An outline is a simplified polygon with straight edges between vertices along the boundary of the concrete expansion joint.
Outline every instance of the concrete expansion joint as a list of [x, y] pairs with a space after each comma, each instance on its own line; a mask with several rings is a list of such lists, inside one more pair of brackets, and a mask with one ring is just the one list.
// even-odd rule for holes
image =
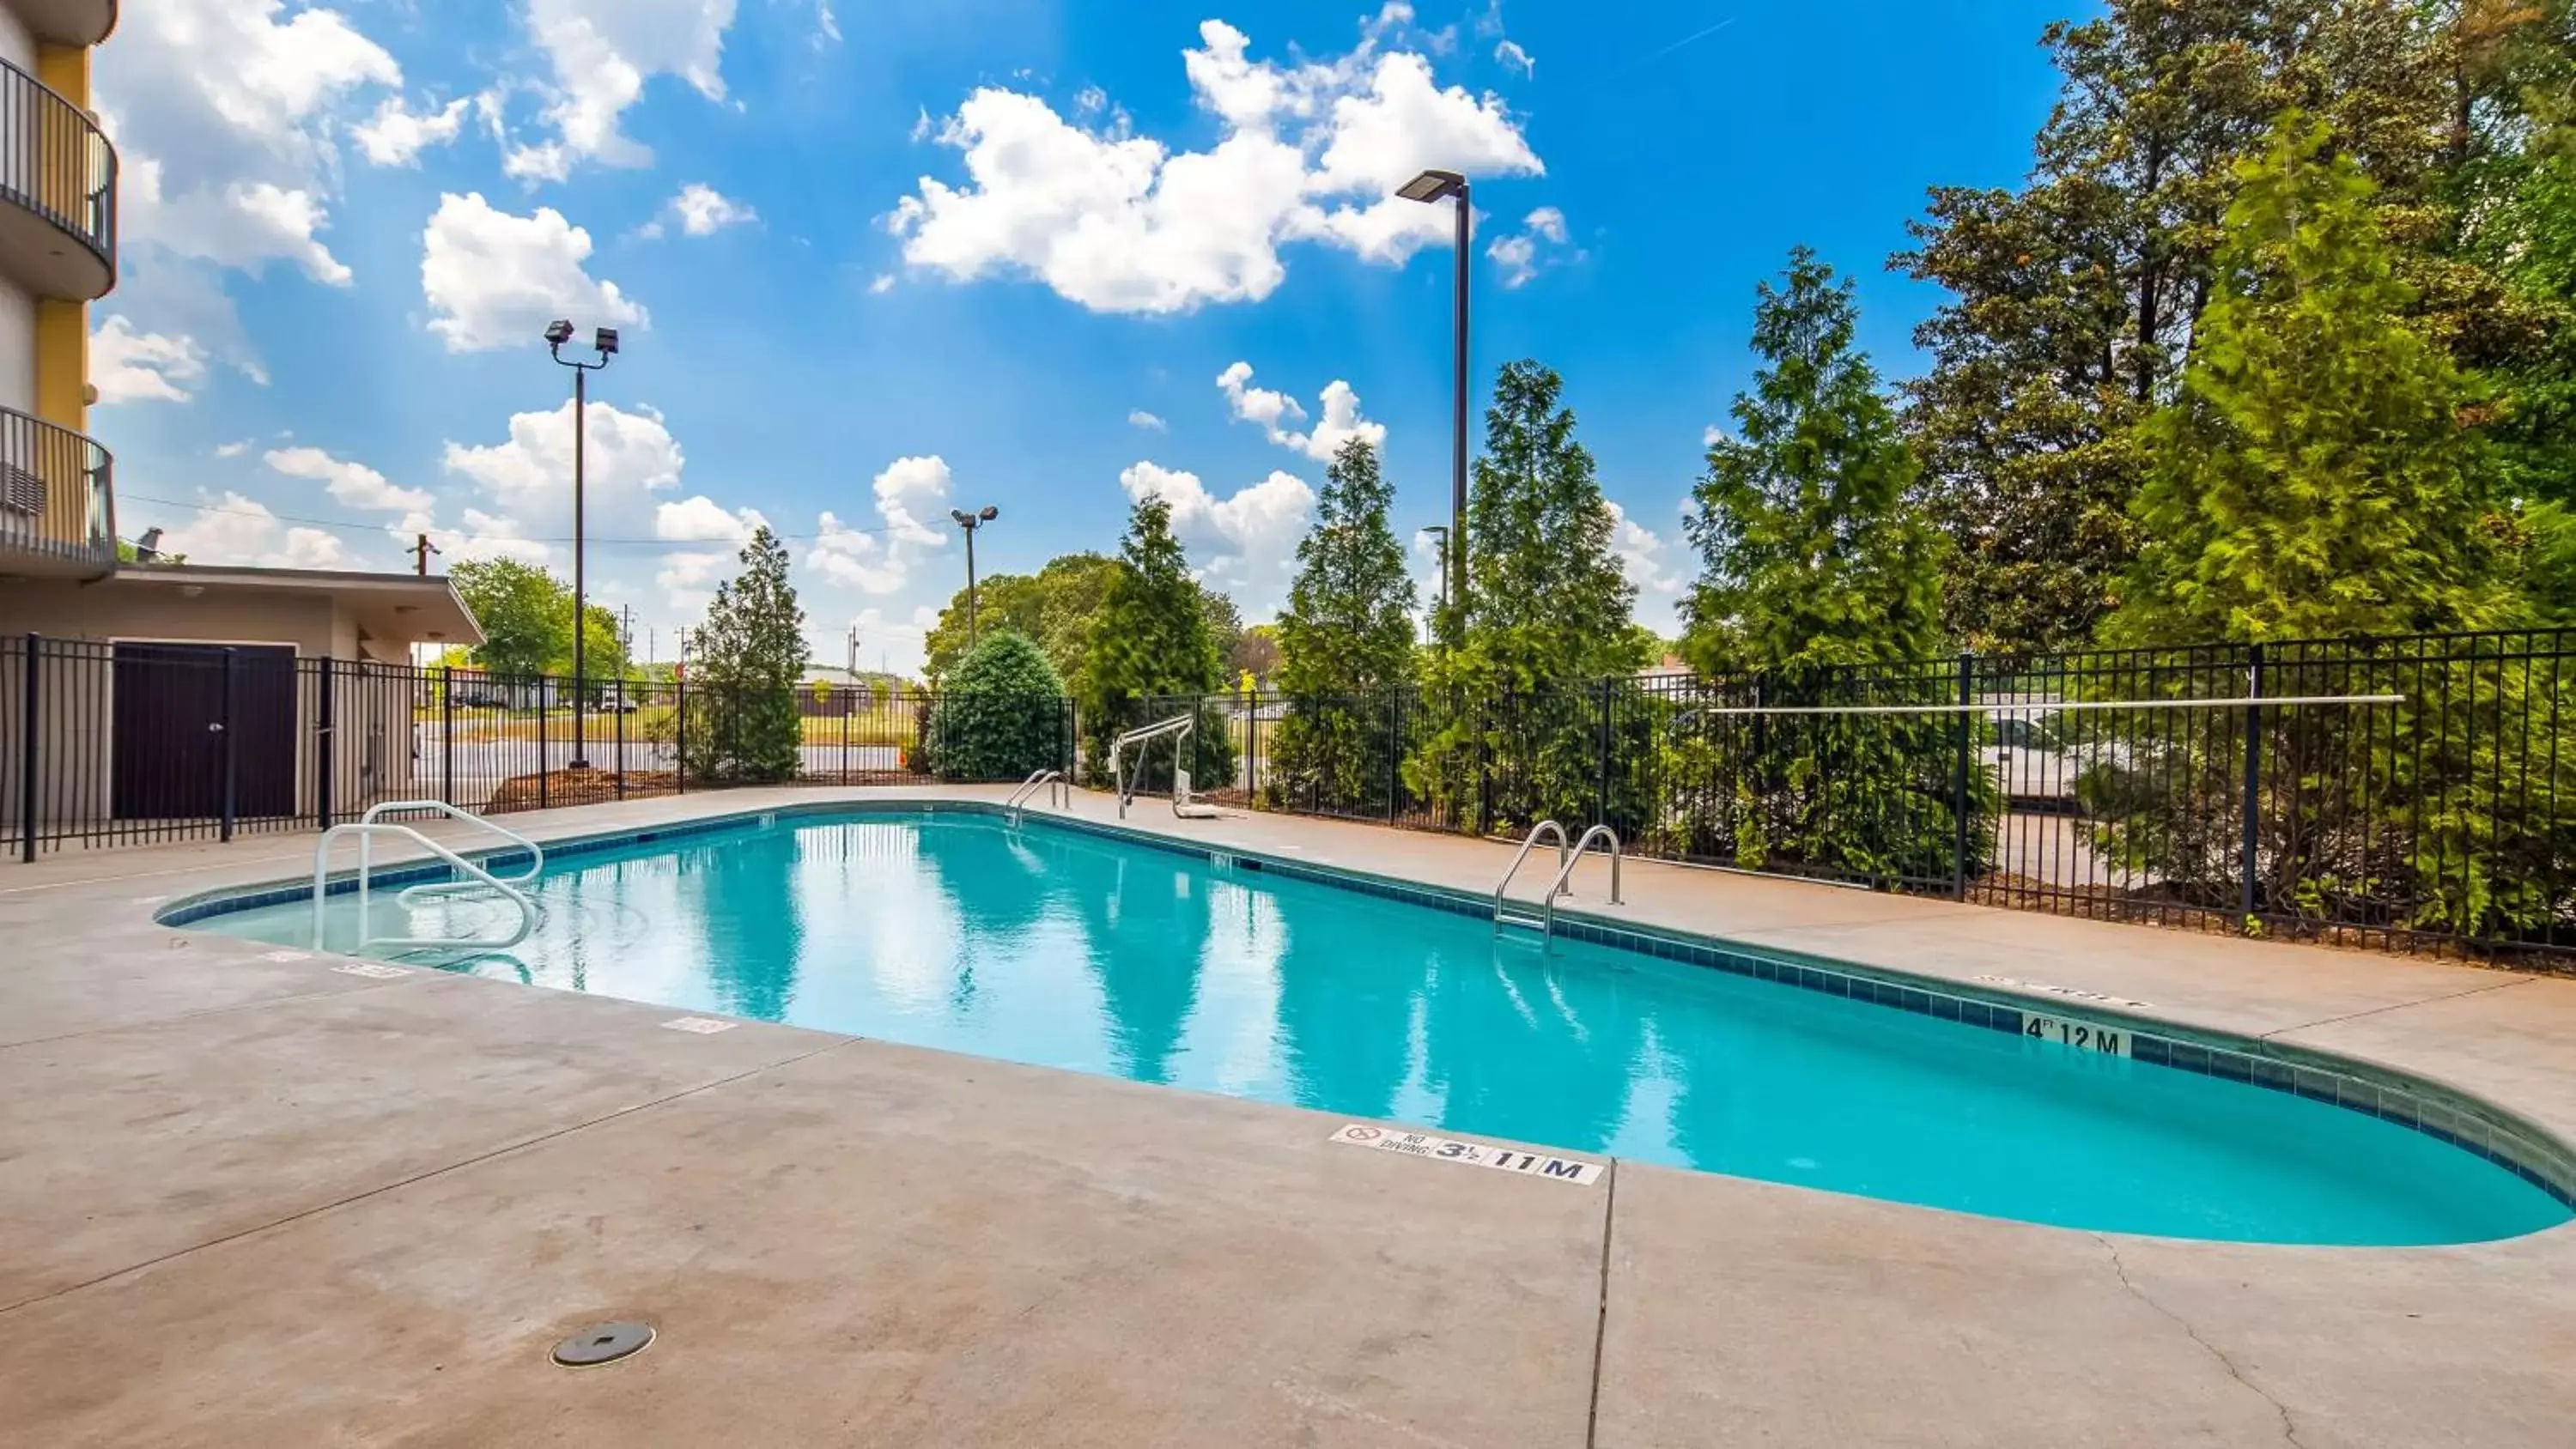
[[2103, 1247], [2121, 1284], [2132, 1297], [2177, 1326], [2199, 1347], [2220, 1365], [2232, 1380], [2264, 1400], [2278, 1415], [2283, 1441], [2297, 1449], [2305, 1449], [2298, 1437], [2291, 1411], [2279, 1400], [2248, 1378], [2229, 1355], [2205, 1338], [2189, 1321], [2167, 1308], [2135, 1283], [2130, 1277], [2116, 1245], [2105, 1235], [2093, 1232], [2092, 1237]]
[[1590, 1392], [1585, 1435], [1586, 1449], [1595, 1449], [1599, 1420], [1600, 1391], [1609, 1307], [1613, 1241], [1616, 1218], [1616, 1194], [1619, 1159], [1609, 1156], [1605, 1161], [1604, 1183], [1605, 1191], [1596, 1334], [1592, 1357]]

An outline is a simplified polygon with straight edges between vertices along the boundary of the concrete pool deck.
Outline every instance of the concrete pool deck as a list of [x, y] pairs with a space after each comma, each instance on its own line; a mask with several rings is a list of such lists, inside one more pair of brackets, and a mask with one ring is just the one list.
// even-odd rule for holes
[[[2567, 1445], [2576, 1428], [2576, 1227], [2462, 1248], [2318, 1249], [2184, 1242], [2046, 1228], [1626, 1162], [1593, 1187], [1451, 1168], [1328, 1144], [1338, 1117], [752, 1022], [709, 1036], [662, 1029], [674, 1010], [421, 970], [384, 980], [343, 973], [344, 961], [153, 924], [164, 900], [309, 871], [311, 836], [58, 857], [0, 874], [0, 1439], [34, 1445], [576, 1444], [1159, 1445]], [[1597, 864], [1578, 879], [1585, 911], [1967, 983], [1984, 974], [2150, 1002], [2146, 1015], [2353, 1056], [2477, 1094], [2576, 1141], [2576, 982], [2381, 955], [2266, 944], [1631, 863], [1624, 908], [1603, 907]], [[1189, 823], [1141, 801], [1131, 827], [1482, 892], [1511, 855], [1495, 843], [1261, 814]], [[700, 795], [507, 817], [539, 839], [836, 799], [997, 798], [1003, 791], [794, 790]], [[636, 1359], [578, 1372], [547, 1363], [549, 1346], [582, 1325], [643, 1317], [661, 1337]], [[1073, 814], [1111, 819], [1105, 797], [1077, 794]]]

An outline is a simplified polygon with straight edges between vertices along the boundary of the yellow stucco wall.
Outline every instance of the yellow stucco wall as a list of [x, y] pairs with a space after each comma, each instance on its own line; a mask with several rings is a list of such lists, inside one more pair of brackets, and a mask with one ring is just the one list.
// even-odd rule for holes
[[[85, 433], [90, 392], [87, 375], [89, 327], [86, 303], [41, 298], [36, 305], [34, 412], [47, 421]], [[91, 110], [91, 50], [80, 47], [42, 45], [37, 54], [37, 78], [85, 111]]]

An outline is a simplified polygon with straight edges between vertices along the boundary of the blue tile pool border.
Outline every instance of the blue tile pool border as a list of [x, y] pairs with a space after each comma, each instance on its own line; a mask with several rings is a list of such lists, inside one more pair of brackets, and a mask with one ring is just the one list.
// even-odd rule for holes
[[[2419, 1080], [2314, 1053], [2006, 991], [1983, 994], [1946, 981], [1738, 946], [1694, 934], [1611, 922], [1560, 909], [1555, 933], [1574, 940], [2019, 1036], [2032, 1015], [2124, 1032], [2134, 1061], [2295, 1095], [2387, 1121], [2491, 1161], [2576, 1212], [2576, 1156], [2550, 1136], [2493, 1106]], [[1026, 821], [1049, 831], [1100, 838], [1229, 869], [1269, 874], [1483, 919], [1492, 916], [1491, 896], [1297, 861], [1065, 816], [1033, 814]], [[952, 814], [996, 818], [1002, 807], [981, 801], [892, 800], [807, 802], [540, 843], [549, 861], [793, 823], [806, 826], [850, 818]], [[223, 914], [310, 900], [308, 879], [213, 891], [166, 904], [153, 918], [164, 927], [192, 926]], [[451, 868], [436, 860], [373, 869], [372, 884], [392, 888], [450, 879]], [[495, 871], [523, 868], [530, 858], [523, 849], [459, 853]], [[327, 879], [328, 895], [354, 894], [354, 874], [343, 872]]]

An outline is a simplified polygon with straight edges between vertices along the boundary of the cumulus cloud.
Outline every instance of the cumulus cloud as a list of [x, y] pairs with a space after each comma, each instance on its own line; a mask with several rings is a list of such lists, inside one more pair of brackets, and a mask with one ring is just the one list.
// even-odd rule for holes
[[1120, 473], [1121, 487], [1133, 501], [1158, 496], [1170, 505], [1172, 530], [1209, 580], [1231, 593], [1250, 618], [1276, 612], [1295, 567], [1295, 548], [1308, 529], [1316, 494], [1306, 482], [1281, 470], [1222, 499], [1212, 494], [1196, 474], [1141, 461]]
[[[1521, 231], [1498, 237], [1486, 251], [1501, 272], [1501, 285], [1507, 289], [1517, 289], [1547, 267], [1567, 259], [1569, 235], [1562, 212], [1554, 207], [1539, 207], [1528, 213]], [[1571, 258], [1579, 260], [1582, 254], [1576, 251]]]
[[204, 379], [207, 369], [207, 352], [190, 337], [137, 332], [123, 314], [107, 316], [91, 338], [90, 373], [99, 404], [108, 405], [152, 400], [184, 402]]
[[319, 448], [300, 446], [268, 451], [263, 456], [267, 465], [282, 476], [322, 482], [333, 499], [353, 507], [411, 512], [432, 507], [434, 500], [427, 491], [397, 486], [377, 470], [351, 460], [340, 459]]
[[658, 504], [654, 517], [654, 537], [672, 542], [724, 542], [740, 549], [767, 520], [756, 508], [729, 509], [702, 494], [682, 500]]
[[445, 194], [423, 232], [422, 285], [432, 314], [429, 325], [456, 352], [533, 344], [549, 320], [567, 317], [584, 327], [645, 324], [648, 314], [613, 282], [591, 278], [582, 265], [593, 249], [590, 235], [550, 207], [524, 217], [497, 210], [478, 194]]
[[205, 506], [186, 522], [167, 528], [160, 546], [165, 553], [184, 555], [193, 563], [312, 569], [355, 569], [362, 565], [340, 538], [325, 529], [284, 525], [267, 506], [234, 490], [203, 497]]
[[1329, 461], [1347, 441], [1358, 437], [1381, 451], [1385, 444], [1386, 426], [1361, 416], [1359, 397], [1346, 381], [1335, 379], [1319, 395], [1322, 420], [1303, 432], [1289, 424], [1306, 424], [1308, 415], [1300, 403], [1283, 393], [1250, 385], [1254, 369], [1245, 361], [1236, 361], [1216, 378], [1217, 387], [1226, 394], [1235, 419], [1261, 425], [1269, 441], [1320, 461]]
[[[664, 207], [664, 216], [677, 223], [683, 234], [694, 237], [710, 236], [723, 228], [757, 221], [757, 212], [748, 205], [724, 195], [704, 183], [688, 183]], [[665, 230], [664, 220], [658, 219], [643, 228], [647, 236], [660, 236]]]
[[[510, 147], [503, 168], [512, 177], [534, 181], [563, 181], [581, 162], [639, 168], [652, 162], [651, 150], [621, 133], [621, 115], [641, 98], [648, 80], [665, 75], [678, 77], [710, 101], [722, 101], [727, 93], [719, 70], [724, 38], [735, 17], [736, 0], [526, 0], [527, 33], [548, 62], [551, 76], [532, 85], [543, 98], [542, 124], [551, 133], [542, 141]], [[822, 26], [838, 35], [827, 6], [819, 14]]]
[[1628, 581], [1637, 588], [1639, 621], [1661, 632], [1671, 633], [1678, 625], [1678, 605], [1686, 581], [1680, 549], [1666, 539], [1632, 519], [1616, 501], [1607, 503], [1613, 522], [1612, 548]]
[[854, 527], [828, 510], [820, 515], [817, 540], [807, 551], [805, 566], [831, 583], [874, 595], [897, 593], [909, 580], [915, 562], [946, 547], [950, 533], [943, 515], [949, 506], [952, 480], [950, 466], [938, 455], [898, 457], [874, 478], [872, 490], [879, 526], [872, 530]]
[[[479, 489], [493, 503], [492, 513], [512, 521], [511, 531], [542, 537], [568, 537], [572, 531], [573, 404], [568, 400], [554, 409], [516, 414], [509, 419], [505, 441], [482, 446], [448, 442], [442, 458], [445, 470]], [[686, 460], [660, 415], [648, 408], [629, 413], [607, 402], [590, 402], [586, 415], [585, 493], [589, 529], [604, 536], [642, 536], [656, 528], [659, 505], [677, 492]]]
[[966, 179], [959, 185], [925, 176], [886, 219], [908, 262], [962, 281], [1011, 272], [1036, 277], [1073, 302], [1098, 311], [1168, 313], [1212, 302], [1259, 301], [1285, 278], [1282, 245], [1307, 240], [1392, 265], [1450, 236], [1446, 211], [1393, 198], [1392, 189], [1431, 164], [1483, 175], [1537, 175], [1544, 170], [1500, 98], [1438, 85], [1423, 54], [1379, 48], [1393, 21], [1382, 12], [1352, 52], [1328, 61], [1255, 61], [1244, 33], [1219, 20], [1201, 24], [1201, 47], [1183, 51], [1184, 71], [1197, 104], [1218, 119], [1220, 137], [1205, 151], [1175, 150], [1114, 120], [1105, 129], [1069, 121], [1039, 97], [995, 86], [980, 87], [930, 135], [962, 155]]
[[409, 108], [400, 95], [385, 97], [371, 118], [351, 129], [352, 139], [369, 162], [380, 167], [405, 167], [415, 165], [423, 150], [453, 142], [459, 134], [470, 101], [460, 98], [439, 109], [415, 112]]
[[316, 281], [343, 286], [351, 275], [320, 239], [337, 182], [336, 132], [351, 98], [372, 88], [400, 88], [403, 76], [393, 57], [333, 9], [297, 7], [290, 15], [283, 0], [160, 0], [126, 8], [114, 42], [98, 51], [98, 106], [120, 153], [121, 240], [224, 266], [257, 269], [276, 259], [291, 262]]

